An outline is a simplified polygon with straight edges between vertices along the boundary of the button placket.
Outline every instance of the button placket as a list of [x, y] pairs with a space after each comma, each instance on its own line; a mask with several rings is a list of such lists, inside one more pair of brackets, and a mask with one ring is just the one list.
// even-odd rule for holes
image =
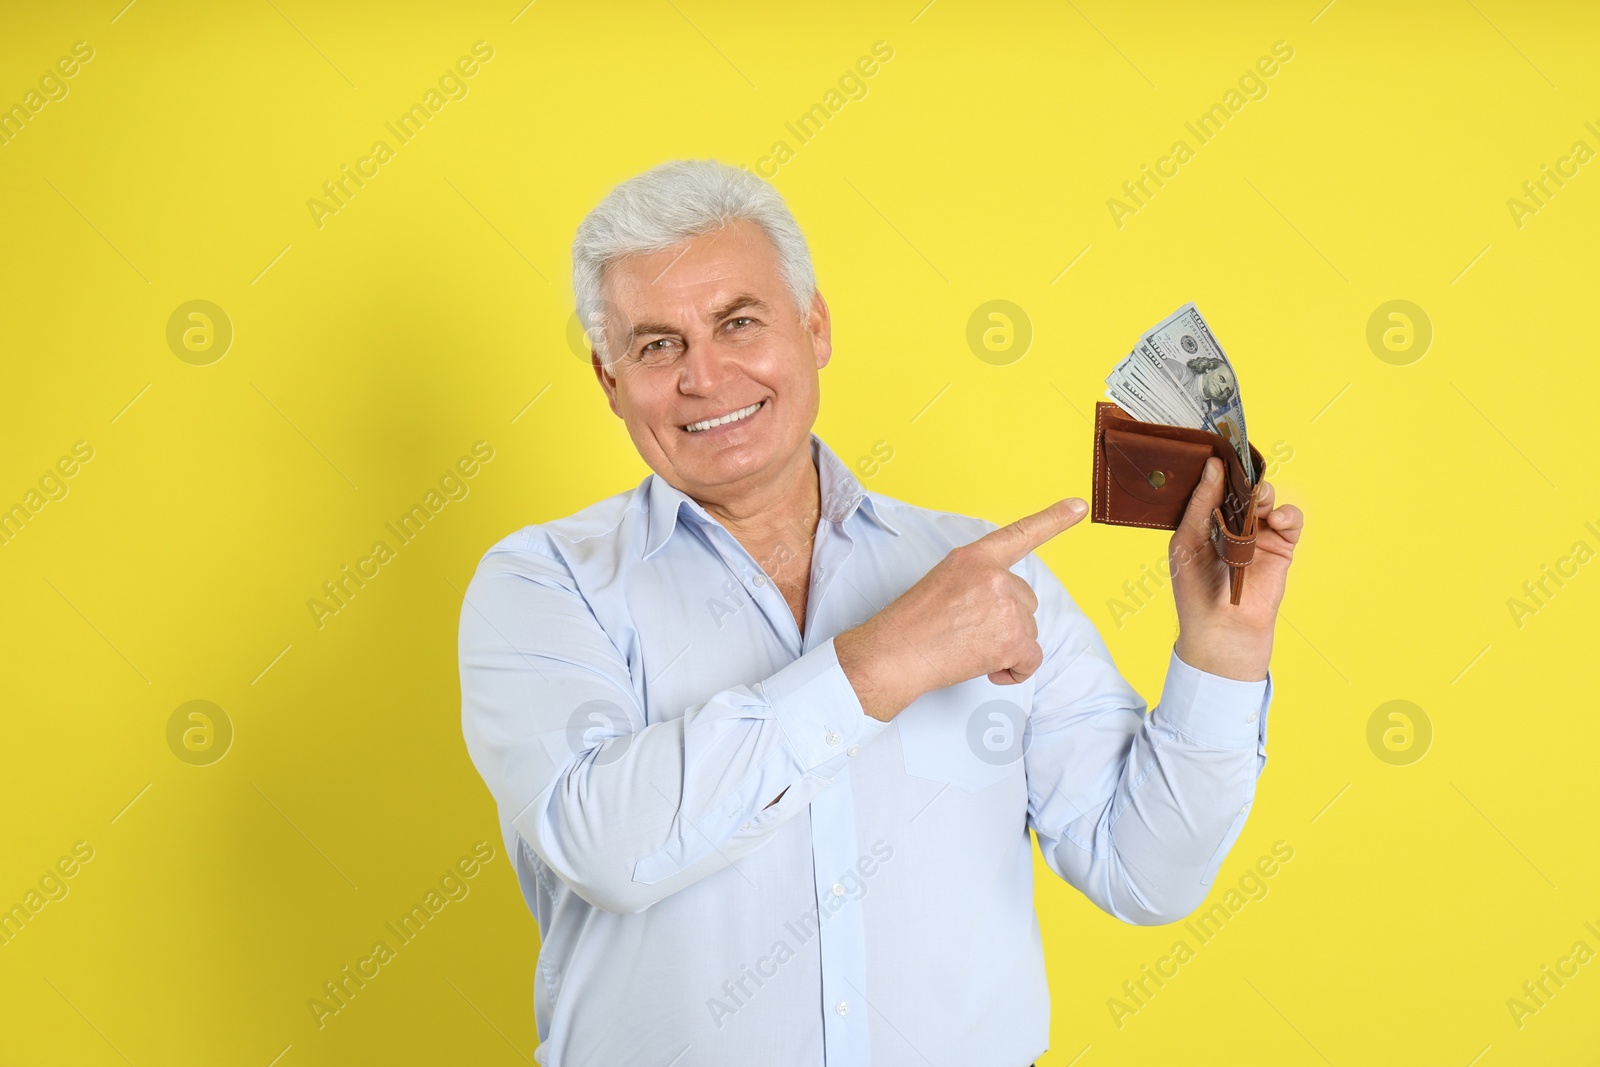
[[807, 651], [826, 640], [825, 636], [827, 595], [831, 584], [845, 568], [854, 548], [854, 542], [847, 531], [835, 521], [824, 516], [818, 523], [812, 553], [808, 594], [807, 625], [804, 641]]
[[842, 876], [858, 867], [857, 829], [852, 783], [849, 775], [841, 775], [812, 802], [812, 842], [815, 897], [818, 908], [829, 916], [819, 927], [819, 949], [824, 1004], [831, 1005], [832, 1012], [823, 1034], [825, 1055], [828, 1063], [864, 1063], [870, 1054], [867, 1012], [852, 1011], [851, 992], [866, 989], [866, 935], [861, 901], [839, 891], [847, 888]]
[[781, 596], [775, 597], [763, 591], [770, 585], [776, 591], [776, 583], [768, 580], [760, 565], [738, 541], [724, 528], [718, 525], [704, 531], [705, 538], [727, 568], [728, 580], [745, 591], [753, 605], [766, 620], [773, 633], [796, 657], [804, 652], [803, 637]]

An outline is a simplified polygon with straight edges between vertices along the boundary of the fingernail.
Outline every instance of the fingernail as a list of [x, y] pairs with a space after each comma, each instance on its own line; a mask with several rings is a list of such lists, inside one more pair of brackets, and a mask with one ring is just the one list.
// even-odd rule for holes
[[1216, 461], [1214, 457], [1207, 460], [1203, 470], [1203, 479], [1208, 483], [1214, 483], [1218, 481], [1220, 477], [1220, 461]]
[[1086, 509], [1087, 505], [1081, 498], [1070, 498], [1067, 503], [1067, 510], [1074, 515], [1083, 513]]

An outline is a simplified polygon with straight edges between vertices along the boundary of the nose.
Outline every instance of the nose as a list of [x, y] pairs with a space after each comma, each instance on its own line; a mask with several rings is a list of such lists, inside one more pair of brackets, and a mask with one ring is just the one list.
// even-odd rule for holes
[[678, 388], [680, 392], [692, 395], [709, 396], [714, 395], [720, 385], [728, 379], [731, 356], [714, 343], [709, 331], [697, 332], [688, 339], [687, 349], [679, 364]]

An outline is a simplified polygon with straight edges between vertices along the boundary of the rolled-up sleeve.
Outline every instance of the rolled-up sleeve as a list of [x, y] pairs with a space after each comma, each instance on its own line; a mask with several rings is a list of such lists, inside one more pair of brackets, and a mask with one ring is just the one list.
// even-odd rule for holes
[[1273, 681], [1239, 682], [1200, 671], [1171, 653], [1161, 700], [1153, 712], [1121, 676], [1097, 631], [1048, 568], [1031, 555], [1018, 569], [1039, 596], [1038, 622], [1044, 662], [1033, 677], [1035, 689], [1025, 754], [1029, 799], [1028, 819], [1050, 868], [1107, 912], [1126, 922], [1148, 925], [1176, 922], [1193, 911], [1204, 899], [1214, 875], [1245, 824], [1266, 759], [1266, 723]]
[[470, 755], [507, 821], [541, 860], [587, 902], [610, 912], [636, 912], [728, 865], [764, 844], [776, 826], [795, 815], [844, 768], [851, 752], [878, 736], [887, 724], [865, 715], [829, 640], [763, 679], [715, 693], [678, 715], [647, 724], [636, 697], [628, 665], [587, 604], [567, 566], [536, 526], [500, 542], [484, 557], [467, 590], [460, 619], [459, 644], [463, 732]]

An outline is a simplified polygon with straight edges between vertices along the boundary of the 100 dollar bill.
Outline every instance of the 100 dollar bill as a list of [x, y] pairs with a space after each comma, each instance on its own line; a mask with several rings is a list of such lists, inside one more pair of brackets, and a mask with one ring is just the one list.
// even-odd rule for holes
[[1205, 429], [1226, 438], [1237, 452], [1250, 483], [1255, 481], [1238, 381], [1228, 357], [1194, 304], [1189, 302], [1147, 332], [1135, 351], [1118, 364], [1107, 380], [1108, 396], [1140, 420]]

